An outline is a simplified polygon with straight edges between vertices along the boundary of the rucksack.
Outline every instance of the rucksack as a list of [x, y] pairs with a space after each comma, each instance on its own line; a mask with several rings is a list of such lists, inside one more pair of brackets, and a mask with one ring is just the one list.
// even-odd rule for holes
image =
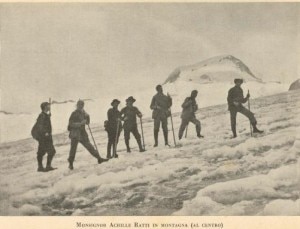
[[39, 138], [39, 132], [37, 122], [36, 122], [32, 128], [31, 133], [32, 137], [36, 140], [40, 139]]
[[107, 131], [109, 127], [109, 123], [108, 120], [105, 120], [104, 123], [104, 129]]

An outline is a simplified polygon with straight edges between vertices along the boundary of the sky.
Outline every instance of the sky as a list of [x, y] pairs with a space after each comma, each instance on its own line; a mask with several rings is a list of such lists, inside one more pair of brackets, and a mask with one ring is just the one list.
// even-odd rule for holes
[[215, 56], [229, 54], [241, 59], [251, 70], [256, 75], [266, 81], [280, 81], [284, 83], [290, 83], [300, 77], [297, 67], [300, 52], [298, 35], [300, 10], [298, 3], [135, 3], [56, 3], [28, 4], [16, 3], [14, 4], [0, 4], [0, 18], [1, 60], [0, 64], [1, 82], [1, 110], [16, 112], [29, 112], [49, 97], [58, 100], [84, 98], [115, 97], [135, 91], [147, 89], [163, 82], [174, 69], [180, 66], [193, 64]]

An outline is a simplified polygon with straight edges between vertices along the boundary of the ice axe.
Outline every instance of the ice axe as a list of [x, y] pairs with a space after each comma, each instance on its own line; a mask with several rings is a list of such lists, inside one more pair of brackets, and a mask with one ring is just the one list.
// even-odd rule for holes
[[142, 121], [142, 117], [140, 117], [141, 133], [142, 133], [142, 141], [144, 150], [145, 150], [145, 146], [144, 137], [143, 126]]
[[173, 135], [173, 137], [175, 148], [177, 146], [175, 136], [174, 128], [172, 114], [171, 110], [170, 108], [170, 113], [171, 123]]
[[99, 152], [97, 146], [93, 135], [89, 124], [87, 125], [90, 133], [93, 140], [94, 145], [97, 151], [98, 152]]
[[[253, 135], [252, 129], [251, 120], [250, 122], [250, 130], [251, 138]], [[250, 104], [250, 98], [248, 98], [248, 108], [251, 113]], [[248, 95], [250, 95], [249, 90], [248, 91]]]
[[52, 101], [50, 96], [49, 101], [50, 106], [49, 113], [50, 115], [51, 113], [51, 105]]
[[117, 130], [116, 128], [117, 132], [116, 130], [116, 135], [114, 144], [113, 157], [116, 157], [117, 148], [118, 138], [119, 136], [120, 122], [121, 121], [117, 120]]

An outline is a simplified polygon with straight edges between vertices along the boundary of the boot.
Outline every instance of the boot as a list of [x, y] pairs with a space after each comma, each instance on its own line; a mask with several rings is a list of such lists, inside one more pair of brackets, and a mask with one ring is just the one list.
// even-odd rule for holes
[[69, 164], [69, 169], [72, 170], [74, 169], [73, 164], [73, 160], [72, 162], [69, 158], [68, 160]]
[[253, 125], [253, 133], [262, 133], [265, 131], [260, 130], [255, 126], [257, 125]]
[[112, 158], [111, 153], [111, 145], [112, 144], [108, 143], [107, 148], [107, 157], [105, 158], [110, 159]]
[[154, 133], [154, 138], [155, 142], [154, 147], [157, 147], [158, 145], [158, 133], [160, 132], [155, 130]]
[[201, 130], [200, 126], [197, 125], [196, 127], [197, 137], [200, 138], [204, 138], [204, 136], [200, 134]]
[[37, 172], [45, 172], [45, 170], [43, 166], [42, 160], [43, 158], [38, 156], [37, 159], [38, 163], [38, 167]]
[[113, 144], [113, 149], [114, 155], [113, 156], [114, 158], [118, 158], [118, 154], [116, 152], [116, 146], [117, 145]]
[[231, 138], [236, 138], [237, 136], [236, 131], [236, 127], [234, 126], [230, 127], [232, 128], [233, 137]]
[[163, 131], [165, 143], [165, 146], [170, 146], [168, 142], [168, 131]]
[[139, 152], [145, 152], [145, 150], [142, 146], [141, 139], [137, 139], [137, 141], [139, 148]]
[[98, 164], [100, 164], [104, 162], [106, 162], [110, 159], [106, 159], [102, 158], [99, 156], [98, 160]]
[[125, 140], [126, 147], [127, 149], [127, 153], [130, 153], [131, 151], [129, 144], [129, 140]]
[[52, 159], [53, 159], [53, 155], [48, 155], [47, 160], [47, 164], [45, 170], [46, 172], [51, 171], [56, 169], [55, 167], [54, 169], [51, 165]]

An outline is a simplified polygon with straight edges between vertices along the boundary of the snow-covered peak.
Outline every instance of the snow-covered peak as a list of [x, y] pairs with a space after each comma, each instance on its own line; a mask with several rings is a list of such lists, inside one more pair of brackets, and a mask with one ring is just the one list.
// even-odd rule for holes
[[239, 59], [231, 55], [223, 55], [208, 59], [192, 65], [184, 66], [175, 69], [166, 80], [164, 84], [168, 83], [172, 83], [178, 81], [192, 81], [196, 83], [201, 83], [228, 82], [232, 82], [234, 78], [242, 78], [246, 81], [256, 81], [261, 82], [261, 80], [255, 76], [247, 66]]

